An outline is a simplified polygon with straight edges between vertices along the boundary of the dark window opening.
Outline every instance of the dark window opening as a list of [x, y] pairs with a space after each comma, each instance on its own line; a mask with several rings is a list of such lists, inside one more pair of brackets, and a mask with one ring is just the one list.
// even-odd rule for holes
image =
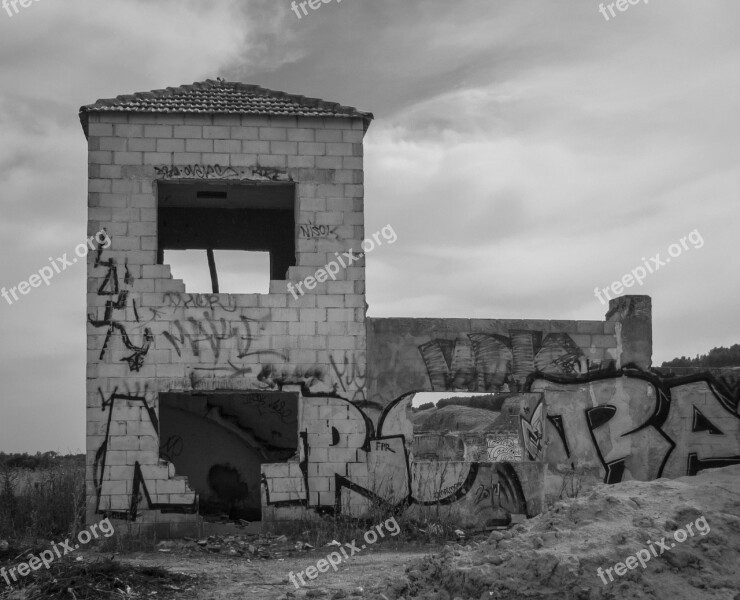
[[188, 485], [198, 493], [200, 515], [219, 517], [227, 514], [230, 519], [261, 520], [261, 464], [297, 460], [298, 437], [297, 414], [298, 394], [285, 392], [233, 392], [185, 393], [172, 392], [160, 394], [160, 457], [174, 464], [177, 476], [188, 476]]
[[[158, 264], [168, 264], [167, 259], [173, 260], [180, 267], [173, 267], [173, 275], [184, 280], [189, 292], [236, 293], [248, 293], [269, 291], [269, 280], [286, 280], [288, 267], [296, 265], [295, 248], [295, 189], [293, 184], [255, 183], [214, 184], [213, 183], [158, 183]], [[233, 255], [235, 251], [255, 254], [249, 259], [253, 270], [258, 268], [263, 278], [251, 276], [248, 268], [244, 273]], [[208, 289], [193, 290], [187, 273], [206, 269], [209, 283]], [[179, 272], [186, 276], [178, 277]], [[266, 265], [265, 255], [269, 258]]]

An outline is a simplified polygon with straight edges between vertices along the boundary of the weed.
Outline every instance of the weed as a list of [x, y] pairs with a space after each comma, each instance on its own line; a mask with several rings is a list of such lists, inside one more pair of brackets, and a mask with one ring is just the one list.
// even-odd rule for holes
[[20, 543], [33, 543], [39, 540], [57, 539], [74, 536], [84, 527], [85, 493], [84, 480], [85, 470], [83, 465], [64, 462], [44, 470], [32, 471], [10, 467], [6, 465], [0, 466], [0, 537]]

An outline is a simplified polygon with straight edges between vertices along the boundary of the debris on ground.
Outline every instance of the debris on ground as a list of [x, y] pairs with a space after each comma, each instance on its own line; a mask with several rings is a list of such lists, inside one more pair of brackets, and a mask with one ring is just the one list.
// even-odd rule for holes
[[101, 598], [117, 598], [121, 599], [151, 597], [167, 600], [183, 598], [197, 598], [197, 576], [171, 572], [157, 567], [140, 567], [124, 564], [108, 558], [89, 561], [61, 559], [50, 564], [49, 569], [40, 569], [21, 579], [12, 586], [0, 591], [0, 598], [4, 600], [65, 600], [73, 598], [80, 600], [97, 600]]
[[[411, 563], [403, 580], [386, 584], [367, 595], [371, 599], [510, 600], [538, 599], [557, 600], [615, 600], [619, 599], [724, 600], [740, 599], [740, 479], [740, 465], [703, 471], [694, 477], [596, 486], [589, 495], [559, 502], [546, 512], [509, 530], [493, 531], [487, 540], [463, 546], [458, 543], [446, 545], [442, 553]], [[625, 566], [628, 557], [636, 557], [642, 549], [645, 569], [635, 559]], [[687, 532], [690, 523], [694, 533], [681, 542], [679, 531]], [[597, 569], [604, 573], [611, 568], [613, 581], [606, 574], [601, 578]], [[614, 568], [622, 562], [623, 576]], [[657, 541], [669, 548], [663, 551]], [[647, 548], [656, 549], [652, 557]]]

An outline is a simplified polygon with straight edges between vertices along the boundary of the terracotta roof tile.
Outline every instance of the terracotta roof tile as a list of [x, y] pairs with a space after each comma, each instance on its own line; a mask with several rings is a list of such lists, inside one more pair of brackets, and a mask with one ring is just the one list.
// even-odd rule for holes
[[119, 96], [112, 99], [102, 99], [93, 104], [80, 107], [80, 118], [86, 137], [88, 132], [88, 113], [95, 112], [160, 113], [240, 114], [251, 115], [319, 117], [332, 118], [337, 117], [362, 118], [366, 129], [373, 118], [372, 114], [349, 107], [315, 98], [289, 94], [239, 82], [227, 82], [219, 79], [205, 81], [183, 86]]

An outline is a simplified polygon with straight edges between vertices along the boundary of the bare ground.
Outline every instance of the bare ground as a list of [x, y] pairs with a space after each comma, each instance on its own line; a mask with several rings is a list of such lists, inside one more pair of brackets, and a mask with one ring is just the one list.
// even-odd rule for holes
[[320, 574], [304, 588], [297, 589], [288, 579], [289, 571], [298, 572], [326, 557], [335, 548], [327, 547], [313, 550], [294, 557], [282, 559], [253, 560], [242, 557], [233, 557], [217, 554], [196, 554], [173, 551], [166, 553], [159, 552], [135, 553], [116, 557], [123, 562], [147, 567], [160, 566], [170, 571], [198, 576], [190, 590], [183, 589], [181, 597], [215, 600], [247, 599], [275, 600], [293, 597], [338, 598], [363, 597], [387, 582], [401, 581], [405, 567], [410, 561], [422, 558], [440, 548], [432, 546], [404, 545], [394, 544], [392, 548], [367, 549], [339, 565], [337, 573], [332, 570]]

